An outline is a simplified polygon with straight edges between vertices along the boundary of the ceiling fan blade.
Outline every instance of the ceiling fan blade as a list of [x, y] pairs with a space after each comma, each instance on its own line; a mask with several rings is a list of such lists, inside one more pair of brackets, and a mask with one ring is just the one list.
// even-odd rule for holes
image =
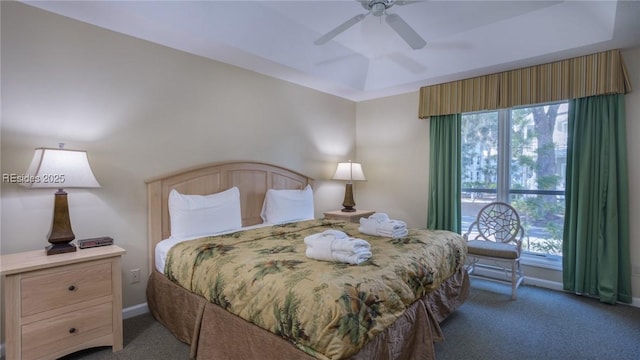
[[400, 35], [411, 48], [416, 49], [421, 49], [426, 45], [426, 41], [402, 19], [399, 15], [395, 14], [387, 14], [385, 19], [388, 24]]
[[420, 2], [422, 2], [425, 0], [421, 1], [402, 1], [398, 0], [393, 3], [395, 5], [403, 6], [405, 5], [409, 5]]
[[314, 44], [319, 45], [325, 44], [336, 36], [364, 19], [368, 14], [360, 14], [353, 17], [345, 22], [314, 41]]

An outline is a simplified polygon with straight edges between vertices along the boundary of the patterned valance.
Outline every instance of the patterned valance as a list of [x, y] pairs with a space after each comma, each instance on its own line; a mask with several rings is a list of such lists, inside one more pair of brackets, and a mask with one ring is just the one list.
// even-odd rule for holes
[[618, 49], [564, 60], [535, 66], [424, 87], [420, 88], [419, 118], [426, 118], [430, 116], [452, 114], [511, 107], [615, 93], [627, 93], [631, 91], [631, 84], [620, 52]]

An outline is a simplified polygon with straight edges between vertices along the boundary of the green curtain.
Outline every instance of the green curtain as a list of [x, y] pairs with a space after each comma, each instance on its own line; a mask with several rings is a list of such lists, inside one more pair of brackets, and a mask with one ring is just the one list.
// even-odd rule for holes
[[429, 196], [427, 228], [432, 229], [447, 230], [460, 233], [461, 221], [461, 114], [430, 116], [430, 159], [429, 182]]
[[617, 301], [628, 303], [632, 302], [630, 259], [628, 202], [629, 198], [624, 101], [624, 94], [614, 94], [575, 99], [569, 101], [566, 201], [563, 247], [563, 285], [565, 290], [599, 297], [600, 301], [613, 304]]

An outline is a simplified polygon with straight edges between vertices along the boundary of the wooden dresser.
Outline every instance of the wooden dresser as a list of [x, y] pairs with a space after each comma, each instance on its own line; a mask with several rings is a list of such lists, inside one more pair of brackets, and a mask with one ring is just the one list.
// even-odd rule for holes
[[6, 360], [31, 359], [54, 359], [79, 350], [99, 346], [112, 346], [113, 351], [121, 350], [123, 346], [122, 321], [122, 295], [121, 256], [126, 250], [114, 245], [84, 249], [79, 249], [75, 252], [47, 256], [44, 250], [2, 255], [0, 259], [0, 272], [4, 279]]

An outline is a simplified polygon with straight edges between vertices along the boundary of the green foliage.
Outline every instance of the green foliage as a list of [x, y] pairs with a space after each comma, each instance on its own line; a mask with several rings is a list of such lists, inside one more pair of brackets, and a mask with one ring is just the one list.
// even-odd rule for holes
[[199, 266], [203, 262], [208, 259], [218, 256], [226, 255], [230, 251], [236, 248], [231, 245], [225, 245], [213, 243], [204, 243], [195, 250], [198, 252], [196, 260], [194, 264], [194, 268]]
[[528, 250], [532, 252], [547, 254], [556, 255], [562, 255], [562, 239], [544, 239], [544, 240], [537, 242], [532, 243]]
[[278, 304], [274, 304], [274, 316], [276, 320], [276, 326], [275, 333], [280, 336], [290, 339], [301, 340], [309, 340], [309, 337], [302, 325], [298, 318], [300, 301], [292, 291], [289, 291], [285, 299], [283, 306], [281, 308]]
[[525, 250], [542, 253], [555, 254], [562, 254], [562, 234], [564, 215], [564, 201], [548, 195], [528, 195], [511, 201], [511, 204], [515, 207], [519, 214], [525, 228], [525, 232], [530, 238], [535, 227], [537, 231], [536, 240], [525, 243]]
[[407, 284], [417, 296], [423, 296], [427, 290], [427, 286], [433, 284], [434, 275], [434, 271], [423, 264], [417, 261], [412, 263], [410, 267], [412, 271], [412, 276], [408, 277], [404, 279]]
[[289, 268], [291, 270], [296, 268], [300, 264], [304, 261], [294, 260], [269, 260], [255, 265], [253, 269], [256, 270], [252, 284], [257, 281], [261, 280], [268, 275], [282, 272]]
[[[461, 161], [463, 169], [467, 168], [471, 168], [474, 163], [480, 160], [479, 169], [482, 173], [486, 183], [495, 182], [495, 177], [497, 169], [496, 157], [497, 139], [497, 134], [498, 130], [497, 123], [497, 112], [491, 112], [489, 113], [478, 113], [464, 116], [462, 120], [462, 157]], [[462, 182], [470, 181], [474, 178], [473, 174], [462, 172]]]
[[494, 182], [490, 182], [470, 181], [466, 181], [465, 183], [464, 181], [462, 186], [465, 188], [484, 189], [496, 189], [497, 187], [496, 183]]
[[210, 297], [211, 301], [226, 309], [231, 305], [227, 298], [225, 297], [224, 292], [225, 285], [224, 280], [220, 275], [216, 276], [214, 284], [210, 288]]
[[561, 178], [560, 176], [553, 174], [554, 175], [541, 176], [537, 178], [537, 181], [538, 189], [549, 190], [554, 190], [557, 188]]
[[368, 338], [368, 332], [375, 324], [375, 318], [379, 316], [380, 312], [379, 308], [382, 301], [376, 296], [360, 288], [361, 284], [353, 285], [346, 283], [344, 290], [338, 301], [343, 307], [345, 313], [340, 319], [337, 324], [339, 334], [348, 338], [352, 344], [363, 344]]
[[424, 244], [424, 242], [418, 238], [416, 238], [409, 236], [404, 236], [406, 237], [398, 238], [393, 238], [387, 241], [390, 243], [396, 246], [402, 246], [410, 244], [416, 244], [416, 243], [420, 244]]
[[282, 246], [276, 246], [271, 248], [261, 249], [257, 251], [259, 254], [266, 255], [282, 253], [293, 253], [295, 252], [295, 248], [293, 246], [289, 245], [285, 246], [281, 245]]

